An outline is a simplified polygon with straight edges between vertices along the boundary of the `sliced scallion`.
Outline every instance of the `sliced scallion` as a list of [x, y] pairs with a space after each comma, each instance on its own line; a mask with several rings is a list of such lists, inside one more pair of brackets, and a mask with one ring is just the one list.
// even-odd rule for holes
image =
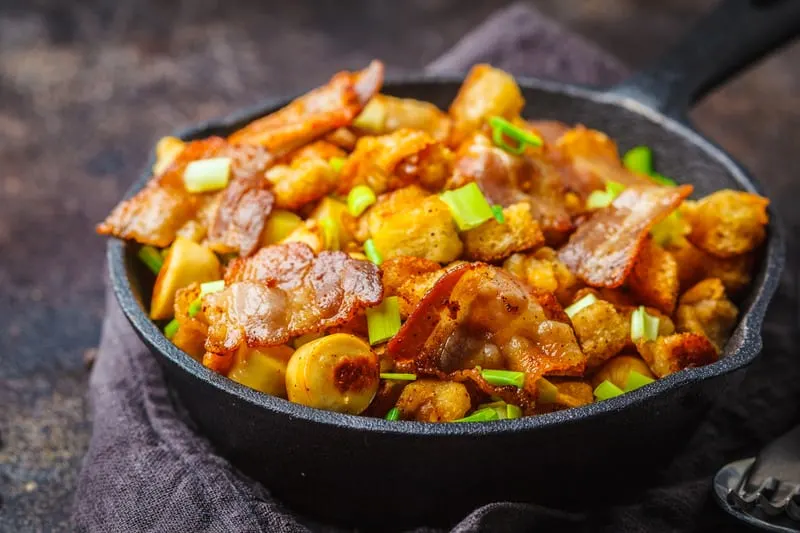
[[361, 215], [365, 210], [376, 202], [376, 196], [372, 189], [365, 185], [357, 185], [348, 193], [347, 202], [348, 211], [352, 216], [357, 217]]
[[627, 377], [624, 390], [626, 392], [632, 391], [654, 382], [654, 379], [635, 371], [630, 371]]
[[658, 335], [659, 323], [659, 318], [651, 315], [647, 313], [644, 306], [640, 306], [631, 314], [631, 340], [636, 341], [642, 339], [646, 341], [655, 341]]
[[491, 208], [494, 215], [494, 217], [498, 223], [503, 224], [505, 223], [505, 219], [502, 206], [498, 205], [492, 205]]
[[559, 392], [558, 388], [550, 381], [544, 378], [539, 378], [537, 381], [537, 401], [544, 403], [555, 403]]
[[399, 420], [400, 416], [400, 412], [399, 408], [395, 407], [391, 408], [387, 414], [386, 413], [385, 419], [389, 421], [395, 421]]
[[662, 185], [666, 186], [673, 187], [677, 186], [677, 184], [674, 180], [659, 173], [655, 172], [650, 174], [650, 178], [656, 182]]
[[184, 185], [187, 191], [191, 193], [199, 193], [215, 191], [225, 188], [228, 184], [231, 167], [231, 158], [225, 157], [191, 161], [186, 167], [183, 175]]
[[200, 297], [191, 302], [188, 309], [188, 313], [190, 317], [194, 317], [201, 311], [202, 307], [202, 301]]
[[325, 249], [331, 251], [336, 251], [340, 249], [339, 234], [339, 224], [331, 217], [325, 217], [320, 220], [320, 224], [323, 230]]
[[599, 400], [606, 400], [620, 395], [624, 393], [624, 391], [609, 381], [605, 380], [597, 386], [594, 391], [594, 396]]
[[457, 189], [443, 192], [440, 196], [441, 200], [447, 204], [456, 223], [460, 231], [465, 231], [474, 228], [495, 217], [494, 212], [476, 183], [473, 182]]
[[522, 417], [522, 410], [519, 406], [512, 404], [506, 404], [506, 419], [516, 419]]
[[173, 338], [177, 332], [179, 328], [179, 324], [177, 319], [172, 319], [164, 328], [164, 332], [165, 336], [169, 339]]
[[380, 266], [383, 261], [381, 256], [373, 240], [369, 238], [364, 244], [364, 252], [368, 259], [376, 265]]
[[612, 200], [618, 196], [624, 191], [625, 187], [624, 185], [618, 182], [612, 180], [606, 181], [606, 191], [612, 195]]
[[414, 381], [418, 378], [415, 374], [409, 373], [380, 373], [380, 378], [385, 380], [406, 381]]
[[586, 200], [586, 207], [589, 209], [597, 209], [607, 207], [612, 203], [615, 198], [624, 191], [625, 186], [617, 182], [610, 180], [606, 182], [604, 191], [593, 191]]
[[399, 302], [397, 296], [391, 296], [384, 299], [382, 303], [376, 307], [366, 309], [367, 324], [370, 344], [374, 345], [390, 339], [399, 331], [401, 324], [399, 309]]
[[568, 307], [564, 310], [567, 315], [572, 319], [577, 313], [595, 303], [597, 299], [595, 295], [590, 293]]
[[343, 167], [345, 163], [346, 159], [341, 157], [331, 157], [328, 162], [332, 169], [336, 172], [340, 172]]
[[[537, 136], [530, 132], [516, 126], [500, 116], [494, 116], [489, 119], [489, 124], [492, 129], [492, 137], [493, 141], [497, 146], [510, 153], [516, 155], [522, 154], [527, 146], [542, 146], [542, 140]], [[512, 146], [507, 142], [506, 138], [516, 141], [516, 145]]]
[[646, 146], [636, 146], [625, 153], [623, 157], [623, 163], [626, 168], [632, 171], [648, 175], [652, 174], [653, 170], [653, 157], [651, 149]]
[[137, 254], [139, 258], [154, 274], [158, 274], [163, 264], [164, 259], [159, 251], [151, 246], [147, 245], [141, 247]]
[[514, 386], [520, 388], [524, 387], [525, 377], [525, 373], [516, 371], [502, 370], [488, 369], [480, 371], [482, 376], [489, 384], [496, 386]]
[[452, 421], [454, 422], [484, 422], [496, 420], [500, 418], [497, 412], [494, 408], [485, 408], [474, 411], [471, 415], [458, 419]]
[[222, 291], [225, 287], [225, 283], [224, 280], [217, 280], [200, 284], [200, 297], [213, 293]]

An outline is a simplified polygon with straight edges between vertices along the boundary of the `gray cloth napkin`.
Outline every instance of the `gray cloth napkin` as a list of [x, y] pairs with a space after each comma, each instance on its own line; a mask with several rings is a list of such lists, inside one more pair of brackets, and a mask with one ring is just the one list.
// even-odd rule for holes
[[[100, 348], [90, 381], [90, 396], [95, 427], [78, 485], [73, 521], [77, 531], [155, 531], [162, 532], [273, 531], [282, 532], [335, 530], [296, 515], [270, 496], [269, 490], [244, 476], [213, 451], [168, 393], [158, 362], [134, 334], [109, 290]], [[654, 473], [654, 486], [637, 501], [606, 510], [588, 510], [582, 515], [564, 513], [531, 505], [499, 502], [481, 507], [455, 525], [453, 531], [689, 531], [704, 525], [716, 531], [720, 515], [703, 513], [710, 476], [724, 455], [754, 441], [723, 439], [724, 424], [743, 415], [736, 411], [725, 411], [699, 432], [698, 442], [689, 444], [711, 452], [688, 450], [669, 473]], [[488, 62], [519, 75], [530, 75], [583, 83], [608, 84], [619, 80], [625, 71], [619, 62], [583, 39], [571, 34], [528, 7], [515, 5], [494, 15], [427, 68], [431, 71], [465, 72], [475, 62]]]

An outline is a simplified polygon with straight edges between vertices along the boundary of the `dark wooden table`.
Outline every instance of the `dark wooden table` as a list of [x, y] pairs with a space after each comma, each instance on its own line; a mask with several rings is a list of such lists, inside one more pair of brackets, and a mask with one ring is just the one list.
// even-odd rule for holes
[[[337, 69], [360, 67], [373, 57], [383, 58], [393, 72], [417, 69], [430, 61], [507, 0], [390, 0], [187, 2], [161, 0], [125, 1], [5, 0], [0, 7], [0, 444], [0, 530], [66, 529], [77, 472], [90, 435], [85, 392], [88, 376], [84, 359], [90, 357], [99, 335], [103, 309], [104, 240], [93, 235], [93, 227], [120, 198], [141, 167], [154, 140], [180, 126], [223, 114], [268, 95], [290, 92], [319, 83]], [[792, 228], [800, 222], [795, 158], [800, 142], [800, 47], [795, 46], [770, 59], [708, 99], [694, 113], [698, 125], [759, 175]], [[600, 43], [634, 68], [661, 51], [709, 4], [710, 0], [587, 2], [580, 0], [547, 0], [532, 3], [564, 24]]]

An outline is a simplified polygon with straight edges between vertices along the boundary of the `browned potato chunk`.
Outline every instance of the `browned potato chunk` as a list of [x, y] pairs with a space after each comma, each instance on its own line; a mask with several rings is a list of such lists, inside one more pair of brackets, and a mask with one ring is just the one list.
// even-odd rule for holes
[[278, 397], [286, 397], [286, 373], [288, 361], [294, 352], [290, 347], [284, 345], [257, 349], [241, 346], [236, 354], [232, 365], [228, 372], [227, 377], [236, 382], [256, 390]]
[[678, 266], [671, 254], [649, 239], [640, 252], [635, 266], [628, 279], [629, 286], [633, 293], [638, 297], [638, 301], [645, 305], [657, 308], [668, 315], [672, 314], [678, 296], [679, 288]]
[[311, 202], [321, 199], [334, 189], [338, 180], [338, 175], [326, 160], [317, 157], [295, 158], [290, 165], [277, 165], [269, 169], [265, 175], [267, 180], [272, 183], [275, 197], [275, 207], [285, 209], [296, 210]]
[[720, 279], [728, 293], [734, 295], [738, 293], [749, 285], [752, 278], [751, 272], [754, 261], [753, 252], [728, 258], [720, 258], [708, 253], [693, 245], [688, 240], [677, 246], [670, 246], [668, 249], [675, 259], [678, 265], [681, 290], [685, 290], [702, 280], [708, 278], [716, 278]]
[[581, 287], [581, 283], [575, 275], [559, 260], [555, 251], [547, 247], [543, 247], [530, 254], [514, 254], [504, 262], [503, 268], [525, 281], [535, 289], [541, 292], [549, 292], [555, 294], [559, 302], [564, 306], [569, 305], [575, 292]]
[[337, 230], [337, 240], [339, 245], [339, 249], [345, 249], [354, 239], [352, 232], [350, 230], [354, 225], [353, 217], [348, 212], [347, 206], [344, 202], [328, 197], [324, 197], [316, 206], [309, 216], [309, 219], [314, 220], [320, 223], [326, 218], [330, 219], [336, 224]]
[[278, 243], [283, 244], [293, 242], [301, 242], [307, 244], [313, 250], [316, 255], [325, 249], [325, 237], [323, 227], [314, 220], [306, 220], [305, 223], [298, 226]]
[[505, 221], [502, 225], [494, 219], [489, 220], [476, 228], [463, 232], [465, 255], [468, 259], [489, 262], [501, 260], [517, 252], [541, 246], [544, 242], [544, 236], [537, 221], [534, 220], [528, 203], [522, 202], [510, 206], [503, 209]]
[[400, 213], [418, 206], [431, 194], [418, 186], [413, 185], [379, 196], [376, 203], [371, 207], [360, 217], [355, 237], [363, 243], [372, 235], [377, 233], [386, 220], [395, 214]]
[[583, 351], [587, 358], [587, 367], [591, 368], [598, 366], [621, 351], [626, 344], [629, 334], [629, 324], [613, 305], [603, 300], [599, 300], [584, 308], [572, 317], [572, 324]]
[[457, 382], [422, 379], [408, 384], [403, 390], [397, 402], [397, 406], [401, 415], [401, 419], [428, 422], [446, 422], [464, 417], [471, 407], [471, 399], [466, 387], [462, 384]]
[[174, 315], [179, 324], [179, 329], [171, 340], [179, 348], [200, 362], [205, 352], [205, 343], [208, 327], [201, 310], [195, 317], [190, 316], [189, 309], [191, 305], [200, 295], [200, 283], [193, 283], [188, 286], [177, 291], [175, 296]]
[[217, 256], [209, 249], [187, 239], [179, 237], [174, 241], [157, 277], [153, 289], [150, 314], [151, 318], [155, 320], [170, 318], [174, 313], [175, 295], [178, 290], [196, 282], [201, 283], [221, 279], [221, 267]]
[[762, 243], [766, 234], [765, 226], [768, 222], [767, 207], [770, 201], [758, 195], [744, 192], [729, 190], [720, 190], [698, 201], [682, 211], [693, 227], [688, 239], [698, 247], [718, 257], [727, 258], [752, 251]]
[[360, 138], [341, 171], [338, 189], [339, 194], [344, 195], [357, 185], [367, 185], [377, 194], [397, 189], [414, 184], [418, 184], [428, 190], [437, 191], [442, 188], [451, 168], [453, 156], [450, 150], [423, 131], [404, 129], [382, 136], [368, 136]]
[[175, 137], [168, 136], [160, 139], [156, 146], [156, 160], [153, 166], [153, 175], [157, 176], [163, 173], [172, 163], [185, 148], [185, 142]]
[[451, 127], [451, 121], [449, 117], [432, 103], [408, 98], [399, 98], [381, 94], [377, 94], [369, 102], [361, 113], [354, 121], [353, 126], [371, 135], [380, 135], [393, 132], [399, 129], [407, 128], [424, 131], [438, 141], [444, 141], [448, 138]]
[[347, 153], [335, 144], [326, 140], [319, 140], [306, 145], [288, 154], [278, 162], [286, 162], [290, 163], [296, 160], [314, 158], [328, 161], [332, 158], [337, 157], [346, 157]]
[[678, 333], [668, 336], [660, 337], [655, 341], [648, 342], [644, 341], [637, 343], [637, 349], [652, 371], [657, 377], [662, 377], [686, 368], [703, 366], [715, 362], [718, 358], [718, 351], [705, 335], [693, 333]]
[[605, 362], [601, 368], [596, 372], [592, 378], [592, 384], [595, 388], [606, 379], [621, 389], [626, 387], [628, 377], [631, 372], [636, 372], [646, 377], [655, 378], [653, 374], [645, 361], [637, 355], [632, 355], [623, 354], [614, 357]]
[[372, 235], [374, 244], [384, 259], [401, 256], [414, 256], [445, 264], [460, 257], [463, 247], [449, 209], [438, 197], [432, 196], [427, 198], [419, 205], [409, 210], [397, 213], [385, 219], [377, 232]]
[[449, 109], [449, 114], [454, 120], [454, 126], [450, 141], [451, 146], [458, 146], [469, 134], [482, 127], [485, 121], [492, 116], [498, 115], [510, 120], [518, 116], [525, 104], [521, 91], [513, 77], [507, 73], [484, 63], [473, 66]]
[[721, 351], [730, 334], [736, 320], [738, 311], [736, 306], [726, 297], [724, 287], [721, 281], [715, 278], [711, 278], [700, 282], [682, 295], [676, 314], [677, 328], [679, 332], [691, 332], [705, 335], [713, 343], [717, 350]]

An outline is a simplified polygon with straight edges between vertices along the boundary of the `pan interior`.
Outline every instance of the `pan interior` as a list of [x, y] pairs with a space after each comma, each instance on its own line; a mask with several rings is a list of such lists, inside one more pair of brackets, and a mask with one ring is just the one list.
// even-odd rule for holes
[[[543, 428], [552, 424], [569, 423], [582, 416], [603, 415], [691, 382], [730, 372], [749, 363], [760, 352], [760, 329], [767, 303], [777, 285], [783, 258], [783, 248], [776, 224], [772, 223], [765, 249], [748, 295], [739, 302], [740, 320], [719, 362], [707, 366], [677, 373], [657, 381], [653, 386], [603, 402], [575, 409], [509, 421], [478, 428], [462, 424], [386, 423], [380, 420], [320, 411], [261, 394], [214, 374], [176, 348], [148, 318], [146, 312], [152, 287], [152, 277], [135, 257], [136, 246], [112, 240], [109, 245], [109, 265], [114, 287], [123, 309], [142, 338], [171, 364], [177, 365], [197, 378], [209, 382], [235, 396], [265, 408], [327, 424], [343, 425], [362, 430], [415, 432], [421, 435], [476, 434]], [[589, 89], [532, 79], [519, 79], [526, 102], [524, 118], [558, 120], [570, 124], [580, 124], [605, 132], [617, 142], [621, 152], [637, 145], [647, 145], [653, 149], [658, 171], [680, 182], [695, 185], [694, 196], [703, 196], [719, 189], [730, 188], [759, 192], [758, 186], [724, 152], [685, 125], [669, 119], [624, 97]], [[427, 100], [446, 110], [457, 92], [462, 80], [455, 78], [424, 78], [386, 83], [382, 92], [396, 96]], [[247, 123], [284, 105], [288, 98], [262, 104], [227, 118], [198, 125], [179, 134], [187, 140], [216, 135], [225, 136]], [[145, 184], [150, 176], [146, 172], [129, 191], [130, 196]]]

